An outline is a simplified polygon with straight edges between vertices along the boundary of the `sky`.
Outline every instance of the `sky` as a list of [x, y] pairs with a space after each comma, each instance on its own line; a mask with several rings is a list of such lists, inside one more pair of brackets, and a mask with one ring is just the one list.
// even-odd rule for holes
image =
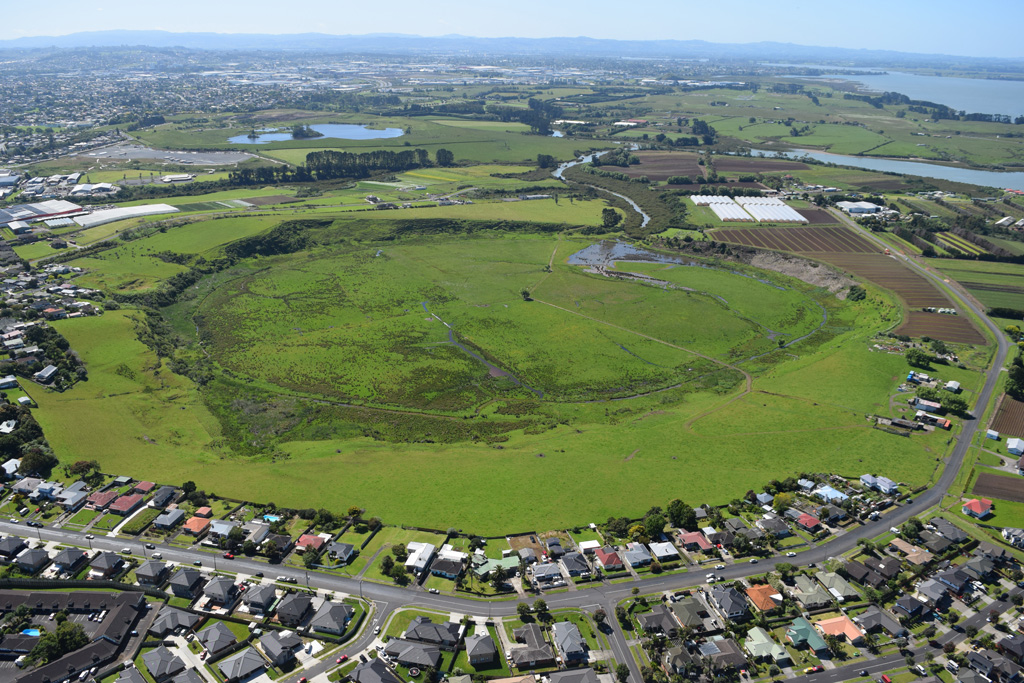
[[433, 36], [451, 34], [485, 37], [548, 37], [581, 36], [626, 39], [697, 39], [725, 43], [745, 43], [766, 40], [818, 46], [878, 49], [985, 57], [1024, 58], [1024, 40], [1020, 40], [1020, 26], [1024, 24], [1024, 1], [1015, 0], [789, 0], [780, 3], [766, 0], [645, 0], [641, 2], [602, 0], [389, 0], [379, 3], [349, 0], [304, 0], [295, 6], [275, 0], [172, 0], [168, 2], [141, 2], [137, 0], [50, 0], [43, 11], [36, 3], [11, 2], [3, 10], [4, 37], [12, 38], [114, 29], [163, 30], [174, 32], [266, 33], [280, 34], [314, 32], [333, 34], [400, 33]]

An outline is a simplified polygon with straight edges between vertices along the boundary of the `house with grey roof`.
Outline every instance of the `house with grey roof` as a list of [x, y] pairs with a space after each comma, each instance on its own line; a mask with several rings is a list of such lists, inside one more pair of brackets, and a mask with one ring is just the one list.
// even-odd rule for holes
[[540, 584], [557, 582], [562, 580], [563, 578], [560, 568], [556, 565], [551, 563], [538, 564], [534, 567], [533, 574], [535, 581]]
[[549, 673], [547, 677], [550, 683], [598, 683], [599, 679], [595, 671], [591, 668], [575, 668], [577, 669], [562, 670]]
[[280, 667], [289, 663], [295, 659], [295, 651], [303, 645], [301, 638], [292, 631], [270, 631], [262, 636], [259, 640], [260, 647], [273, 666]]
[[197, 636], [199, 640], [213, 656], [237, 643], [237, 639], [232, 631], [222, 621], [218, 621], [199, 632]]
[[568, 621], [554, 623], [551, 628], [552, 639], [565, 664], [569, 665], [575, 663], [585, 662], [587, 658], [587, 645], [575, 623]]
[[[149, 683], [143, 675], [137, 668], [122, 670], [115, 682], [116, 683]], [[178, 678], [172, 679], [172, 683], [178, 683]]]
[[345, 603], [331, 602], [324, 602], [314, 615], [310, 621], [310, 628], [316, 632], [340, 636], [344, 633], [348, 623], [354, 615], [354, 609]]
[[347, 564], [355, 558], [358, 553], [353, 544], [338, 542], [334, 542], [327, 548], [328, 556], [341, 564]]
[[184, 670], [185, 666], [181, 659], [172, 653], [162, 645], [143, 654], [142, 659], [148, 671], [157, 683], [164, 681]]
[[125, 566], [125, 561], [121, 556], [113, 552], [103, 551], [98, 554], [90, 563], [89, 577], [92, 579], [110, 579], [120, 573]]
[[384, 651], [390, 658], [402, 665], [423, 668], [432, 667], [437, 668], [441, 660], [442, 656], [440, 649], [434, 645], [428, 643], [412, 641], [402, 638], [392, 638], [386, 645]]
[[742, 669], [747, 667], [746, 658], [736, 641], [731, 638], [723, 638], [715, 640], [706, 641], [698, 646], [699, 653], [711, 663], [712, 669], [717, 672], [729, 671]]
[[651, 554], [643, 544], [632, 542], [627, 544], [626, 548], [621, 554], [623, 560], [632, 567], [642, 567], [650, 565], [652, 560]]
[[169, 566], [165, 562], [154, 560], [148, 560], [135, 570], [136, 578], [140, 585], [159, 586], [166, 580], [170, 570]]
[[0, 558], [5, 563], [9, 563], [13, 561], [15, 557], [27, 547], [25, 540], [19, 537], [11, 535], [0, 540]]
[[203, 575], [198, 571], [189, 567], [182, 567], [172, 575], [169, 581], [169, 586], [173, 594], [177, 597], [193, 599], [198, 595], [203, 585], [204, 579]]
[[933, 608], [947, 601], [947, 587], [940, 582], [934, 579], [927, 579], [918, 584], [916, 594], [919, 599], [927, 605]]
[[175, 497], [176, 491], [172, 486], [162, 486], [156, 491], [151, 499], [150, 503], [152, 507], [163, 509], [172, 502]]
[[867, 632], [876, 632], [880, 630], [884, 630], [892, 636], [897, 637], [906, 633], [906, 629], [902, 626], [897, 618], [887, 610], [881, 609], [874, 605], [870, 605], [864, 612], [853, 618], [854, 622]]
[[459, 641], [461, 630], [460, 624], [449, 621], [442, 624], [434, 623], [428, 618], [422, 615], [414, 618], [411, 622], [404, 635], [405, 639], [433, 644], [446, 649], [453, 649]]
[[247, 647], [236, 654], [224, 659], [217, 665], [220, 671], [224, 676], [227, 683], [232, 683], [249, 678], [266, 667], [266, 661], [251, 647]]
[[54, 567], [59, 574], [71, 574], [75, 572], [84, 565], [88, 558], [87, 553], [78, 548], [66, 548], [58, 553], [53, 560]]
[[402, 680], [396, 676], [388, 666], [379, 658], [374, 658], [359, 664], [350, 672], [349, 677], [356, 683], [402, 683]]
[[525, 547], [518, 551], [518, 555], [520, 559], [528, 564], [532, 564], [537, 562], [537, 556], [536, 552], [533, 548]]
[[780, 666], [787, 666], [791, 664], [791, 659], [788, 651], [773, 639], [769, 633], [760, 627], [753, 627], [747, 632], [744, 647], [753, 661], [771, 660]]
[[589, 576], [591, 570], [590, 566], [583, 554], [575, 551], [572, 551], [565, 554], [560, 561], [563, 567], [571, 577]]
[[177, 676], [171, 679], [171, 683], [206, 683], [206, 680], [194, 669], [187, 669]]
[[688, 627], [696, 633], [704, 633], [722, 628], [722, 624], [702, 601], [698, 597], [690, 596], [673, 603], [670, 608], [678, 623], [683, 627]]
[[830, 605], [833, 600], [832, 595], [828, 592], [819, 584], [809, 577], [803, 575], [799, 575], [794, 578], [795, 586], [789, 590], [791, 594], [805, 609], [810, 610], [816, 609]]
[[228, 607], [234, 602], [238, 595], [238, 587], [231, 578], [218, 576], [210, 580], [204, 588], [203, 593], [204, 597], [208, 599], [209, 603], [219, 606]]
[[667, 606], [663, 604], [658, 604], [649, 612], [641, 613], [636, 615], [637, 620], [641, 628], [648, 633], [661, 633], [670, 638], [674, 638], [678, 630], [678, 625]]
[[312, 599], [307, 593], [290, 593], [281, 600], [277, 607], [277, 614], [279, 621], [283, 624], [290, 626], [298, 626], [302, 624], [308, 616], [312, 608]]
[[50, 560], [49, 552], [42, 548], [32, 548], [22, 551], [15, 559], [15, 564], [20, 571], [31, 576], [36, 574], [49, 564]]
[[491, 664], [497, 661], [497, 649], [489, 633], [486, 632], [469, 636], [465, 640], [465, 646], [467, 655], [471, 665], [477, 666]]
[[537, 624], [531, 622], [513, 631], [513, 637], [516, 642], [525, 643], [525, 647], [515, 647], [511, 649], [513, 662], [519, 670], [525, 670], [539, 668], [544, 668], [554, 665], [555, 661], [554, 651], [544, 638], [543, 632]]
[[243, 595], [242, 601], [250, 613], [264, 613], [269, 612], [277, 598], [276, 591], [273, 585], [262, 584], [250, 587]]
[[182, 523], [185, 519], [185, 512], [180, 509], [174, 509], [163, 513], [156, 517], [153, 522], [154, 527], [161, 529], [170, 529]]
[[160, 610], [149, 630], [149, 633], [161, 638], [179, 629], [192, 629], [199, 623], [199, 616], [183, 610], [172, 607], [164, 606]]
[[711, 589], [710, 596], [712, 602], [721, 615], [732, 621], [742, 620], [748, 616], [748, 607], [746, 597], [730, 585], [719, 585]]
[[859, 598], [859, 594], [855, 587], [847, 581], [842, 576], [835, 572], [831, 572], [819, 571], [815, 576], [826, 589], [833, 598], [840, 602]]

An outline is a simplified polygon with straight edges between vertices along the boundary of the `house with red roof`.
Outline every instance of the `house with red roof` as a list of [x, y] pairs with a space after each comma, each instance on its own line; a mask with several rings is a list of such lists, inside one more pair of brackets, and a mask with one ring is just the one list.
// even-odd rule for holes
[[118, 492], [115, 490], [111, 490], [107, 491], [94, 493], [87, 498], [87, 507], [97, 510], [105, 510], [118, 496]]
[[805, 530], [811, 533], [815, 533], [821, 530], [821, 524], [819, 519], [807, 513], [802, 513], [796, 520], [796, 524]]
[[620, 571], [624, 569], [624, 565], [622, 560], [618, 553], [611, 547], [605, 546], [606, 547], [596, 549], [594, 553], [597, 560], [601, 567], [607, 572]]
[[207, 518], [212, 517], [212, 508], [206, 506], [202, 506], [197, 509], [194, 513], [196, 517]]
[[198, 537], [204, 534], [208, 529], [210, 525], [210, 520], [202, 517], [194, 516], [187, 521], [183, 527], [184, 532]]
[[991, 514], [993, 504], [991, 500], [987, 499], [971, 499], [963, 504], [962, 509], [962, 514], [981, 519]]
[[147, 494], [151, 492], [155, 487], [155, 483], [147, 481], [144, 481], [137, 484], [134, 488], [135, 492], [143, 494]]
[[314, 552], [319, 553], [324, 545], [325, 541], [323, 538], [317, 535], [309, 534], [302, 534], [296, 542], [296, 552], [302, 554], [308, 547], [312, 546]]
[[110, 505], [109, 511], [114, 514], [127, 515], [135, 511], [143, 502], [144, 498], [142, 494], [135, 493], [133, 494], [121, 496]]
[[751, 603], [761, 612], [770, 612], [781, 606], [783, 602], [783, 596], [774, 587], [769, 584], [757, 584], [746, 589], [746, 594]]
[[713, 546], [711, 544], [701, 532], [684, 532], [679, 533], [680, 543], [684, 549], [689, 551], [698, 550], [703, 552], [711, 550]]

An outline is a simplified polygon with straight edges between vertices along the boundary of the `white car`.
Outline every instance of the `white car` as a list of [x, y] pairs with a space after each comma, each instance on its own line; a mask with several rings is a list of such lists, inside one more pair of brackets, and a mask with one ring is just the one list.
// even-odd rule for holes
[[786, 557], [795, 557], [796, 555], [796, 553], [791, 551], [786, 553]]
[[722, 564], [716, 564], [715, 567], [716, 570], [720, 570], [725, 568], [726, 565]]

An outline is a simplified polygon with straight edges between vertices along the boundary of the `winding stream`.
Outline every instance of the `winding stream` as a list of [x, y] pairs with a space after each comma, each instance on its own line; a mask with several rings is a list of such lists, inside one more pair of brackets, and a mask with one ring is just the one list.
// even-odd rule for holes
[[[564, 181], [563, 173], [570, 168], [586, 163], [590, 163], [595, 158], [606, 154], [611, 150], [606, 150], [581, 157], [572, 161], [561, 164], [557, 168], [552, 174], [557, 179]], [[645, 213], [637, 203], [629, 197], [606, 189], [584, 183], [579, 183], [589, 187], [591, 187], [601, 192], [607, 193], [626, 201], [642, 218], [642, 222], [641, 227], [646, 227], [651, 220], [649, 215]]]

